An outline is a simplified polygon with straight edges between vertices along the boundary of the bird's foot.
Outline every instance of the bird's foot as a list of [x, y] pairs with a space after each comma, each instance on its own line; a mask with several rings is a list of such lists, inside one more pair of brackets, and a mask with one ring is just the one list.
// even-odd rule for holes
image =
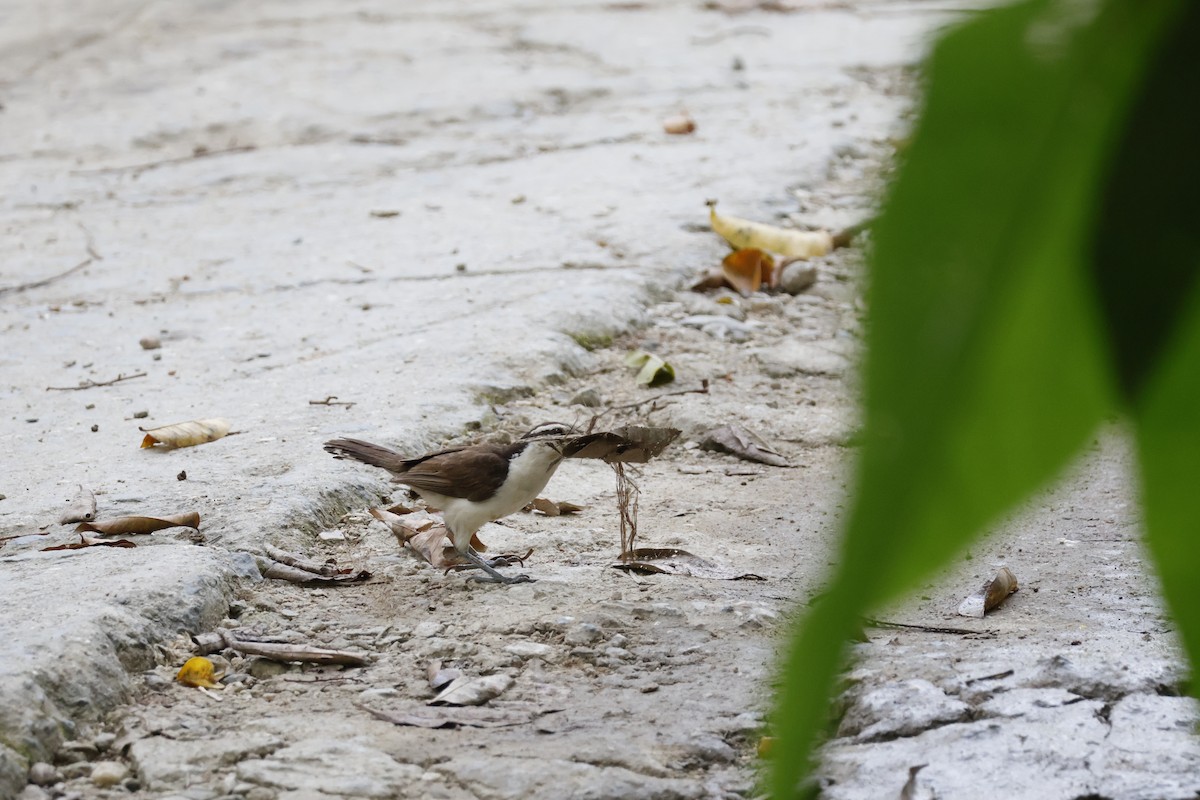
[[532, 550], [522, 556], [518, 556], [511, 554], [500, 555], [490, 560], [485, 560], [472, 549], [464, 554], [471, 563], [455, 565], [446, 571], [454, 570], [479, 569], [483, 571], [485, 575], [471, 575], [468, 580], [490, 583], [512, 584], [517, 583], [534, 582], [533, 578], [524, 574], [506, 576], [496, 570], [495, 566], [510, 566], [514, 563], [524, 564], [524, 558], [528, 557]]
[[467, 581], [486, 583], [496, 583], [509, 585], [523, 583], [535, 582], [535, 579], [526, 574], [518, 574], [506, 576], [498, 573], [496, 576], [490, 575], [471, 575], [466, 578]]

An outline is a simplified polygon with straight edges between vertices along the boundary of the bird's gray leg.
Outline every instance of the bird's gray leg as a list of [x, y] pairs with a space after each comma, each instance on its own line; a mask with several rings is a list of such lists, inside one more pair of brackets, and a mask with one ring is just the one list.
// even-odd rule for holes
[[530, 576], [523, 574], [511, 576], [506, 576], [499, 572], [475, 552], [473, 548], [469, 548], [464, 555], [476, 566], [490, 577], [474, 576], [470, 579], [486, 582], [494, 582], [508, 584], [530, 582], [534, 580]]

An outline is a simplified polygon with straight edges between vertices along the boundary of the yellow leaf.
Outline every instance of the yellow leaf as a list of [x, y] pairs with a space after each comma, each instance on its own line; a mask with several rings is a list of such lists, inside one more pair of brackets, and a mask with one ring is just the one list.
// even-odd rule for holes
[[782, 228], [735, 217], [721, 215], [716, 212], [716, 201], [709, 201], [711, 225], [714, 231], [723, 237], [735, 249], [756, 248], [792, 257], [811, 258], [826, 255], [834, 249], [833, 236], [827, 231], [803, 231]]
[[138, 428], [146, 434], [140, 447], [146, 448], [161, 444], [171, 447], [186, 447], [209, 442], [222, 438], [229, 432], [231, 426], [227, 420], [216, 418], [179, 423], [152, 429]]
[[220, 687], [215, 678], [215, 671], [213, 663], [209, 659], [202, 657], [193, 657], [186, 662], [177, 675], [176, 680], [186, 686], [211, 688]]

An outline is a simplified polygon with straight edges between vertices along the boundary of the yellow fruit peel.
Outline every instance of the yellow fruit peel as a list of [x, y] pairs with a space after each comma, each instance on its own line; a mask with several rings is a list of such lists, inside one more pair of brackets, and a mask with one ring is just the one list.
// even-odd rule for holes
[[826, 230], [804, 231], [782, 228], [736, 217], [719, 214], [716, 210], [716, 201], [711, 199], [708, 203], [710, 210], [710, 221], [712, 229], [726, 240], [735, 249], [755, 248], [789, 257], [800, 258], [812, 258], [826, 255], [834, 249], [833, 235]]
[[214, 664], [208, 659], [203, 657], [191, 657], [183, 666], [177, 675], [176, 680], [184, 685], [192, 687], [217, 688], [220, 684], [216, 681]]

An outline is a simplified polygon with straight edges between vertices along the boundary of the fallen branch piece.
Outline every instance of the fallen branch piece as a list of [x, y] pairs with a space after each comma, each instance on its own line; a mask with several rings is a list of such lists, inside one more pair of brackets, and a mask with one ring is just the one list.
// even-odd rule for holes
[[372, 577], [372, 573], [366, 570], [341, 570], [331, 566], [332, 572], [324, 572], [321, 568], [330, 566], [305, 562], [285, 552], [270, 548], [295, 561], [301, 561], [300, 566], [261, 556], [256, 558], [256, 563], [263, 578], [284, 580], [300, 584], [320, 583], [321, 584], [355, 582], [367, 580]]
[[724, 580], [766, 580], [761, 576], [751, 573], [741, 573], [680, 549], [670, 548], [641, 548], [623, 553], [620, 561], [612, 565], [613, 568], [627, 570], [645, 574], [668, 574]]
[[215, 633], [192, 637], [202, 655], [228, 648], [246, 655], [255, 655], [282, 662], [290, 662], [294, 661], [326, 665], [364, 666], [370, 662], [370, 654], [312, 647], [287, 643], [273, 643], [245, 641], [238, 638], [228, 629], [219, 628]]
[[916, 631], [928, 633], [993, 637], [995, 633], [985, 630], [974, 630], [950, 627], [902, 623], [879, 620], [871, 618], [863, 618], [864, 625], [872, 627]]
[[310, 400], [307, 402], [311, 405], [336, 406], [342, 406], [349, 408], [355, 405], [355, 402], [343, 401], [338, 401], [336, 396], [328, 396], [322, 400]]

